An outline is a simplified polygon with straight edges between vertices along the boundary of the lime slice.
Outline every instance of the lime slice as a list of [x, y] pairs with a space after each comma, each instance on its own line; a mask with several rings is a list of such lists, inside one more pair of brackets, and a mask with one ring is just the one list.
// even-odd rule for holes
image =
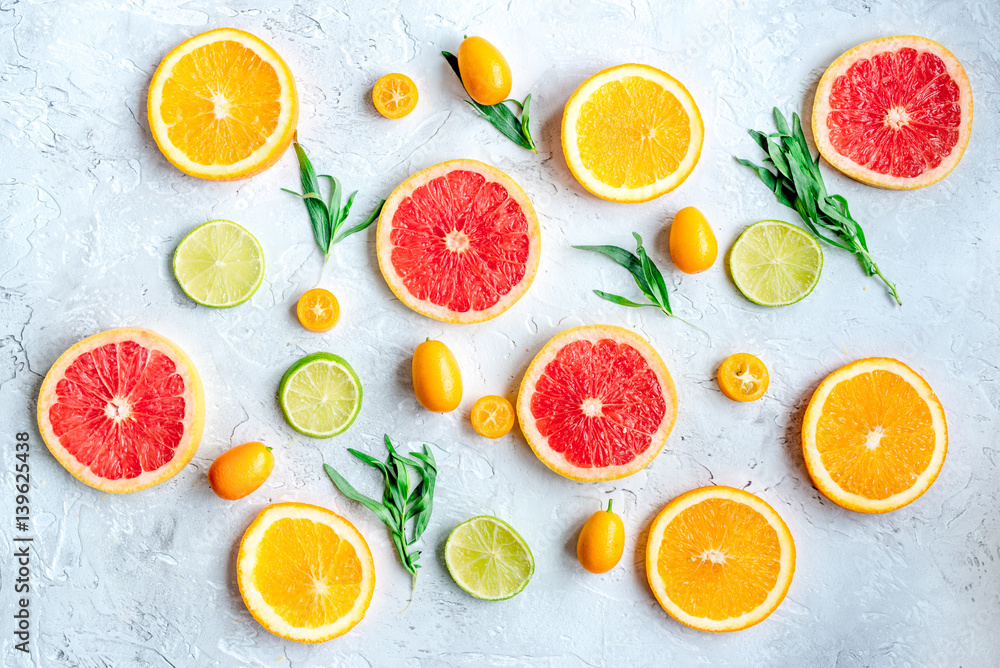
[[174, 274], [183, 291], [192, 299], [202, 305], [219, 308], [235, 306], [248, 300], [258, 288], [264, 275], [264, 260], [262, 247], [254, 236], [238, 224], [225, 220], [214, 220], [193, 229], [179, 244], [174, 254], [173, 265]]
[[818, 244], [809, 233], [801, 228], [782, 221], [768, 220], [755, 223], [747, 228], [737, 239], [730, 251], [728, 261], [731, 275], [739, 291], [752, 302], [766, 306], [782, 306], [795, 303], [803, 299], [813, 290], [819, 279], [823, 263], [822, 252]]
[[278, 391], [279, 404], [289, 425], [298, 432], [314, 438], [328, 438], [342, 433], [352, 424], [360, 410], [362, 398], [362, 386], [352, 367], [340, 356], [324, 352], [317, 352], [304, 357], [290, 367], [283, 376]]
[[529, 548], [519, 534], [508, 524], [492, 516], [478, 516], [460, 524], [450, 534], [445, 547], [445, 562], [450, 573], [459, 586], [474, 597], [486, 600], [502, 600], [511, 598], [523, 590], [530, 580], [534, 571], [534, 560]]

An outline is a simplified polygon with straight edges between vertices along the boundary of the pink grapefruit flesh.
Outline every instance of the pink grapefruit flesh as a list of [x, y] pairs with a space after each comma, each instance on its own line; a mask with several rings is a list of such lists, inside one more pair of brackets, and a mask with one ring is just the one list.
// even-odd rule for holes
[[818, 84], [813, 110], [812, 127], [817, 146], [824, 159], [846, 175], [868, 184], [887, 188], [908, 189], [923, 187], [940, 181], [958, 164], [968, 143], [973, 113], [971, 88], [962, 64], [942, 45], [922, 37], [906, 35], [880, 39], [860, 45], [846, 52], [831, 64]]
[[540, 251], [540, 232], [536, 214], [527, 195], [509, 176], [490, 166], [474, 160], [451, 160], [426, 169], [406, 179], [390, 196], [383, 208], [378, 225], [377, 250], [380, 269], [390, 288], [401, 301], [415, 311], [444, 322], [473, 323], [488, 320], [506, 311], [527, 291], [536, 274]]
[[37, 412], [40, 431], [44, 441], [54, 456], [71, 474], [88, 485], [107, 492], [132, 492], [155, 485], [172, 477], [190, 460], [199, 445], [204, 421], [204, 402], [201, 382], [191, 361], [176, 345], [152, 331], [140, 329], [115, 329], [96, 334], [75, 344], [54, 363], [42, 383]]
[[556, 335], [538, 354], [530, 364], [520, 387], [517, 403], [517, 411], [523, 435], [539, 459], [555, 472], [574, 480], [592, 481], [622, 478], [645, 468], [661, 450], [674, 424], [677, 413], [676, 391], [669, 371], [656, 351], [641, 337], [626, 329], [604, 325], [576, 327]]

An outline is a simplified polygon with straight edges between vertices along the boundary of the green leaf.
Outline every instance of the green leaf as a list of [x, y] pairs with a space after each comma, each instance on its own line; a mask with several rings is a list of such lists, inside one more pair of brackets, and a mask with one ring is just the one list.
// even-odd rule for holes
[[343, 232], [333, 243], [338, 243], [348, 236], [366, 229], [379, 217], [386, 200], [382, 199], [377, 206], [365, 221]]
[[622, 306], [633, 307], [654, 307], [659, 308], [657, 304], [648, 303], [644, 304], [635, 302], [623, 297], [598, 290], [592, 291], [599, 297], [608, 301]]
[[642, 245], [642, 241], [641, 237], [638, 233], [632, 232], [637, 242], [637, 253], [641, 262], [644, 276], [652, 294], [654, 302], [669, 315], [672, 315], [666, 285], [661, 273], [649, 257]]
[[316, 242], [324, 254], [328, 254], [330, 245], [329, 224], [329, 210], [319, 195], [319, 183], [312, 165], [303, 148], [298, 142], [294, 142], [294, 147], [300, 166], [300, 180], [303, 192], [300, 196], [304, 199]]
[[629, 270], [634, 277], [644, 293], [649, 293], [650, 289], [646, 281], [641, 262], [635, 255], [624, 249], [615, 246], [607, 245], [573, 245], [575, 249], [600, 253], [608, 257], [623, 267]]
[[[461, 82], [461, 75], [460, 71], [457, 57], [451, 53], [446, 51], [441, 51], [442, 54], [448, 63], [452, 68], [456, 75]], [[463, 85], [464, 88], [464, 82]]]
[[351, 500], [361, 503], [378, 516], [381, 521], [386, 524], [392, 524], [392, 518], [388, 510], [380, 503], [360, 493], [335, 470], [330, 465], [324, 464], [324, 469], [338, 490], [346, 497]]
[[347, 201], [342, 208], [337, 223], [338, 229], [342, 223], [345, 221], [349, 214], [351, 208], [358, 193], [356, 189], [349, 196]]
[[530, 146], [531, 150], [537, 152], [537, 148], [530, 133], [529, 122], [529, 113], [531, 98], [531, 93], [525, 99], [523, 105], [513, 100], [512, 101], [520, 107], [522, 116], [521, 121], [521, 127], [522, 133]]

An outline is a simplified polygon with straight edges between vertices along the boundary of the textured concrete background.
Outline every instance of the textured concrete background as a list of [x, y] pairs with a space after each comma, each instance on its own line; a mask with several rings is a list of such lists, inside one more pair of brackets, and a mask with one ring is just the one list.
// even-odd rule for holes
[[[0, 446], [4, 483], [0, 511], [0, 664], [45, 666], [684, 665], [753, 666], [993, 666], [1000, 662], [1000, 523], [997, 512], [1000, 294], [996, 271], [999, 264], [1000, 10], [992, 0], [965, 3], [852, 1], [556, 2], [542, 14], [535, 0], [401, 3], [240, 1], [0, 2]], [[533, 198], [543, 226], [543, 261], [531, 292], [503, 317], [477, 326], [447, 326], [414, 314], [393, 298], [377, 270], [372, 229], [338, 247], [322, 282], [342, 300], [343, 321], [328, 335], [309, 334], [293, 320], [294, 300], [320, 279], [321, 262], [301, 203], [278, 189], [298, 183], [293, 157], [247, 182], [211, 183], [187, 177], [168, 165], [151, 140], [145, 115], [146, 85], [163, 54], [192, 34], [224, 25], [250, 30], [277, 48], [296, 75], [302, 106], [299, 134], [317, 166], [360, 191], [359, 212], [416, 170], [456, 156], [482, 159], [511, 174]], [[885, 273], [898, 283], [905, 305], [898, 309], [852, 257], [826, 246], [823, 279], [806, 302], [774, 310], [753, 306], [738, 294], [720, 263], [705, 275], [683, 276], [666, 259], [665, 226], [678, 208], [694, 204], [707, 213], [724, 251], [747, 224], [765, 218], [795, 220], [732, 155], [759, 157], [745, 128], [770, 128], [770, 107], [808, 114], [816, 81], [835, 56], [862, 41], [903, 32], [925, 35], [946, 45], [966, 64], [977, 106], [971, 142], [962, 164], [941, 184], [914, 192], [877, 191], [823, 168], [830, 190], [847, 196]], [[179, 343], [197, 363], [207, 392], [207, 428], [201, 448], [189, 466], [168, 483], [128, 497], [102, 494], [73, 480], [47, 453], [34, 426], [35, 397], [44, 373], [61, 352], [86, 334], [125, 325], [153, 328]], [[619, 482], [581, 485], [558, 477], [539, 463], [517, 433], [492, 443], [473, 434], [466, 415], [476, 397], [497, 392], [513, 398], [525, 365], [550, 336], [570, 326], [596, 322], [626, 325], [646, 335], [666, 359], [678, 386], [681, 414], [665, 449], [647, 470]], [[844, 363], [870, 354], [898, 357], [927, 377], [946, 407], [952, 445], [939, 480], [912, 506], [883, 516], [856, 515], [828, 502], [811, 486], [802, 462], [798, 434], [805, 403], [822, 376]], [[661, 611], [645, 584], [641, 555], [646, 525], [665, 503], [685, 490], [712, 483], [743, 487], [769, 501], [788, 522], [798, 549], [798, 569], [786, 600], [768, 621], [740, 633], [714, 636], [682, 627]], [[562, 107], [575, 86], [598, 69], [630, 60], [665, 68], [690, 87], [706, 120], [706, 148], [692, 177], [675, 192], [642, 206], [605, 203], [582, 191], [565, 168], [558, 139]], [[238, 538], [261, 507], [284, 499], [317, 503], [344, 514], [363, 531], [375, 554], [378, 583], [369, 615], [351, 634], [317, 647], [285, 642], [258, 627], [240, 601], [233, 568]], [[383, 432], [405, 443], [433, 442], [442, 470], [415, 600], [404, 613], [410, 586], [383, 527], [367, 511], [341, 497], [321, 472], [325, 460], [372, 494], [375, 477], [344, 452], [349, 445], [380, 453]], [[251, 302], [227, 311], [197, 307], [178, 290], [168, 262], [178, 241], [191, 227], [220, 216], [238, 221], [258, 236], [266, 252], [267, 278]], [[440, 559], [444, 540], [456, 523], [483, 512], [509, 520], [532, 546], [538, 569], [526, 591], [507, 603], [478, 602], [454, 586]], [[285, 425], [273, 396], [282, 373], [296, 359], [317, 349], [340, 353], [354, 365], [365, 386], [362, 415], [345, 435], [327, 442], [299, 437]], [[519, 149], [474, 115], [439, 50], [457, 48], [463, 34], [483, 34], [502, 49], [514, 69], [514, 97], [532, 93], [537, 156]], [[713, 340], [652, 310], [632, 311], [600, 301], [588, 292], [598, 287], [631, 295], [628, 277], [609, 261], [570, 249], [571, 243], [630, 243], [632, 229], [645, 235], [665, 273], [678, 314], [709, 330]], [[31, 656], [12, 648], [13, 433], [31, 433], [34, 543]], [[441, 417], [418, 408], [409, 385], [411, 349], [427, 336], [445, 340], [462, 364], [467, 394], [460, 411]], [[263, 489], [237, 503], [214, 497], [204, 475], [219, 452], [250, 439], [274, 445], [277, 467]], [[624, 563], [604, 577], [583, 573], [573, 555], [577, 530], [608, 496], [624, 515], [628, 535]], [[760, 355], [772, 373], [767, 397], [748, 406], [729, 402], [717, 389], [713, 374], [724, 356], [743, 349]], [[370, 105], [370, 86], [389, 71], [402, 71], [418, 82], [421, 104], [403, 121], [384, 121]]]

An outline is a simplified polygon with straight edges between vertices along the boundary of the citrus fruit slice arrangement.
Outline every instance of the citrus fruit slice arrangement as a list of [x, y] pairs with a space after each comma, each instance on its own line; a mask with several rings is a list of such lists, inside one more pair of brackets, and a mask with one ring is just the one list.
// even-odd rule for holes
[[677, 396], [670, 373], [657, 352], [643, 338], [624, 328], [605, 325], [593, 325], [569, 329], [553, 337], [531, 361], [520, 386], [516, 409], [523, 435], [538, 458], [553, 471], [568, 478], [581, 481], [612, 480], [630, 475], [648, 466], [662, 448], [674, 424], [677, 413]]
[[717, 380], [720, 389], [725, 396], [733, 401], [744, 402], [754, 401], [762, 397], [767, 391], [769, 384], [769, 376], [767, 368], [759, 358], [749, 353], [736, 353], [725, 359], [718, 369]]
[[462, 589], [476, 598], [492, 601], [509, 599], [522, 591], [527, 585], [533, 575], [535, 566], [532, 553], [523, 538], [507, 523], [495, 517], [479, 515], [459, 525], [450, 533], [445, 546], [445, 563], [454, 580]]
[[390, 73], [380, 78], [373, 87], [372, 95], [374, 107], [381, 115], [389, 119], [399, 119], [409, 114], [416, 107], [419, 97], [418, 90], [412, 79], [402, 73]]
[[844, 174], [869, 185], [898, 189], [920, 188], [937, 183], [951, 172], [961, 159], [969, 140], [973, 115], [973, 101], [970, 83], [961, 63], [949, 50], [934, 41], [914, 35], [902, 35], [874, 40], [855, 47], [838, 57], [828, 68], [818, 84], [813, 109], [812, 128], [817, 147], [824, 159]]
[[280, 383], [278, 393], [279, 404], [286, 420], [291, 427], [302, 434], [315, 438], [328, 438], [344, 432], [354, 421], [360, 410], [362, 399], [362, 384], [348, 361], [332, 353], [318, 352], [303, 357], [286, 371]]
[[122, 328], [94, 334], [73, 345], [56, 360], [42, 382], [36, 409], [40, 434], [55, 458], [78, 480], [105, 492], [134, 492], [164, 482], [178, 473], [189, 461], [199, 446], [204, 424], [204, 398], [201, 382], [193, 363], [181, 349], [157, 333], [144, 329]]
[[792, 537], [784, 521], [765, 501], [750, 493], [730, 487], [714, 486], [689, 491], [667, 504], [651, 523], [648, 533], [645, 561], [647, 578], [655, 597], [667, 613], [683, 624], [702, 631], [721, 632], [742, 630], [762, 621], [779, 606], [790, 586], [795, 567], [795, 549]]
[[282, 638], [307, 643], [323, 642], [347, 633], [364, 617], [371, 600], [375, 584], [374, 564], [369, 547], [361, 533], [346, 519], [322, 507], [301, 503], [277, 503], [263, 509], [246, 531], [241, 541], [237, 558], [237, 576], [240, 593], [249, 612], [265, 629]]
[[732, 278], [738, 290], [749, 300], [763, 306], [786, 306], [800, 301], [810, 294], [818, 282], [822, 270], [823, 256], [818, 243], [803, 229], [782, 221], [767, 220], [752, 224], [737, 238], [729, 253], [728, 264]]
[[584, 188], [600, 198], [618, 202], [644, 202], [660, 196], [679, 186], [691, 173], [699, 159], [704, 135], [702, 119], [696, 103], [685, 87], [669, 74], [648, 65], [625, 64], [603, 70], [583, 82], [570, 97], [565, 107], [561, 129], [562, 148], [569, 169]]
[[205, 306], [220, 308], [236, 306], [250, 299], [262, 282], [265, 268], [263, 250], [255, 237], [240, 225], [227, 220], [214, 220], [206, 223], [194, 229], [184, 237], [174, 253], [173, 264], [174, 275], [183, 291], [194, 301]]
[[298, 98], [292, 73], [279, 55], [265, 42], [252, 34], [232, 28], [221, 28], [200, 34], [183, 42], [164, 57], [150, 83], [147, 101], [148, 118], [153, 137], [164, 156], [176, 167], [188, 175], [211, 180], [233, 180], [247, 178], [271, 167], [283, 154], [293, 139], [299, 111]]
[[900, 508], [914, 501], [928, 489], [940, 472], [947, 452], [948, 436], [943, 408], [928, 383], [908, 366], [897, 360], [888, 358], [868, 358], [855, 361], [833, 372], [820, 383], [808, 405], [802, 425], [802, 446], [807, 469], [816, 487], [839, 506], [865, 513], [883, 513]]
[[380, 270], [393, 293], [406, 305], [419, 313], [445, 322], [474, 323], [494, 318], [510, 308], [529, 288], [537, 271], [540, 249], [540, 232], [536, 213], [526, 193], [505, 173], [481, 162], [463, 159], [441, 163], [408, 177], [388, 198], [380, 215], [377, 233], [377, 253]]

